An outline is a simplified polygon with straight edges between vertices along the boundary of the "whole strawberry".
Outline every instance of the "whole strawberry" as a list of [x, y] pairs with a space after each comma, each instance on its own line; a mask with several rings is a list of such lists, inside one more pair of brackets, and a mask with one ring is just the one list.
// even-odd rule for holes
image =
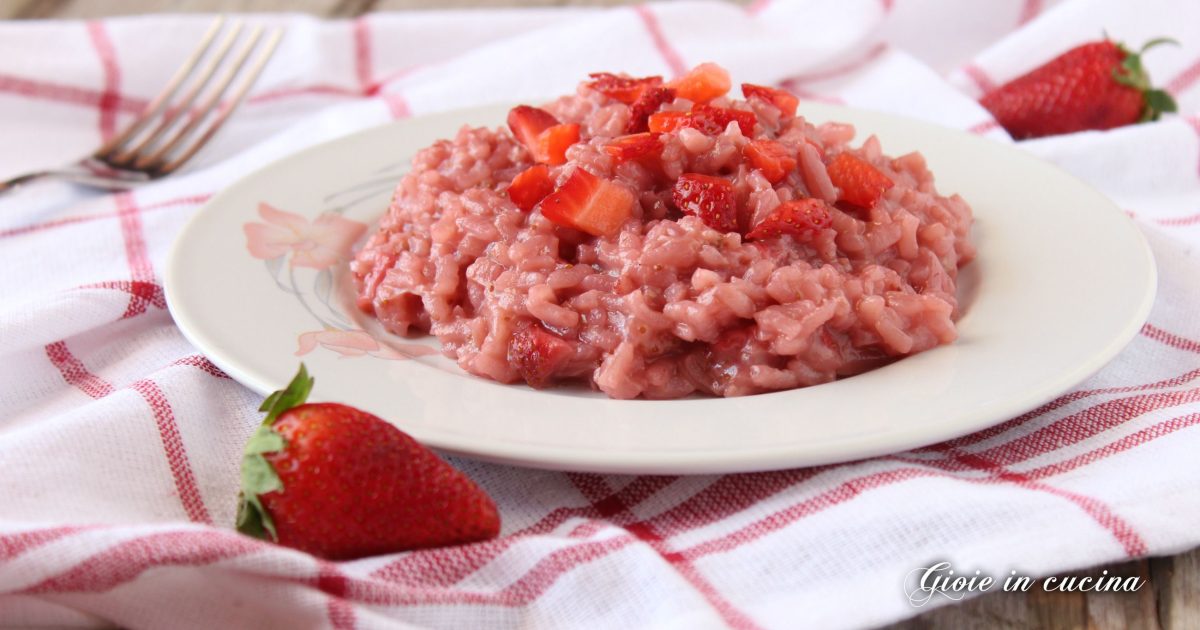
[[260, 410], [268, 412], [264, 422], [246, 445], [242, 465], [242, 488], [237, 519], [238, 531], [333, 560], [350, 559], [411, 549], [451, 545], [488, 539], [499, 533], [499, 517], [493, 501], [468, 478], [400, 430], [371, 414], [336, 403], [303, 404], [314, 382], [303, 366], [288, 387], [269, 396]]
[[1156, 120], [1162, 112], [1175, 111], [1177, 107], [1168, 92], [1151, 88], [1149, 77], [1141, 62], [1141, 54], [1153, 46], [1172, 40], [1157, 39], [1148, 43], [1135, 53], [1118, 43], [1106, 39], [1076, 47], [1022, 76], [986, 94], [980, 102], [1014, 138], [1021, 139], [1089, 130], [1105, 130], [1142, 121]]

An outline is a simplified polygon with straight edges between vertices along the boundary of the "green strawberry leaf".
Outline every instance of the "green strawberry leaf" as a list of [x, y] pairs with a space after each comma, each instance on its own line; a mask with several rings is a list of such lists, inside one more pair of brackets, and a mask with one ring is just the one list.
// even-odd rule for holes
[[315, 380], [308, 375], [306, 367], [302, 362], [296, 375], [286, 388], [274, 392], [265, 399], [259, 410], [267, 413], [263, 422], [247, 442], [244, 450], [241, 468], [241, 490], [239, 494], [236, 527], [238, 531], [250, 536], [278, 541], [278, 536], [273, 519], [261, 501], [260, 495], [283, 490], [282, 479], [263, 455], [280, 451], [286, 447], [286, 439], [271, 428], [275, 420], [287, 410], [304, 403], [312, 389]]
[[276, 391], [265, 399], [259, 410], [268, 412], [263, 421], [264, 426], [272, 424], [277, 417], [285, 411], [291, 408], [304, 403], [312, 389], [315, 379], [308, 375], [305, 365], [302, 363], [296, 375], [285, 389]]
[[262, 425], [250, 439], [245, 447], [241, 469], [241, 490], [236, 524], [238, 531], [259, 538], [267, 538], [267, 533], [273, 541], [278, 539], [273, 520], [262, 504], [259, 495], [283, 489], [283, 484], [277, 473], [263, 455], [281, 450], [286, 446], [285, 438], [266, 425]]
[[1177, 104], [1169, 93], [1163, 90], [1148, 90], [1143, 93], [1144, 103], [1143, 113], [1141, 119], [1143, 121], [1149, 121], [1158, 120], [1163, 112], [1173, 112], [1177, 111]]

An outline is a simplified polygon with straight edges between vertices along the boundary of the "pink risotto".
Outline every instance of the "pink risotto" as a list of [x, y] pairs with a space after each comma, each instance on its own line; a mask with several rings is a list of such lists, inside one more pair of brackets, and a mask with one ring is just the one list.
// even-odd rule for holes
[[519, 106], [510, 112], [507, 128], [464, 128], [453, 138], [419, 151], [376, 230], [352, 263], [361, 308], [397, 335], [435, 334], [446, 354], [470, 373], [506, 383], [525, 382], [540, 388], [562, 383], [585, 383], [615, 398], [675, 398], [697, 393], [732, 397], [813, 385], [861, 372], [956, 339], [956, 272], [973, 257], [970, 207], [958, 195], [940, 196], [920, 153], [888, 158], [874, 136], [853, 147], [854, 128], [837, 122], [813, 123], [796, 114], [797, 98], [783, 90], [744, 84], [737, 100], [725, 70], [705, 63], [674, 82], [594, 73], [575, 93], [539, 107]]

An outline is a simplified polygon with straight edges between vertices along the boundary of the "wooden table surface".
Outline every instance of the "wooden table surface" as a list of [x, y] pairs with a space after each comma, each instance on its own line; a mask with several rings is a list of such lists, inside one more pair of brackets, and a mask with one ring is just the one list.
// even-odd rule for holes
[[[1099, 576], [1104, 569], [1109, 575], [1140, 576], [1149, 582], [1136, 593], [1042, 593], [1037, 585], [1027, 593], [991, 593], [951, 606], [926, 612], [890, 627], [898, 630], [937, 629], [1011, 628], [1173, 630], [1200, 628], [1200, 548], [1176, 556], [1156, 557], [1080, 571], [1074, 575]], [[636, 4], [635, 0], [99, 0], [0, 0], [0, 19], [77, 18], [83, 19], [122, 15], [165, 12], [238, 12], [299, 11], [330, 18], [349, 18], [373, 11], [415, 10], [437, 8], [493, 8], [513, 6], [619, 5]], [[903, 576], [897, 576], [898, 590]]]

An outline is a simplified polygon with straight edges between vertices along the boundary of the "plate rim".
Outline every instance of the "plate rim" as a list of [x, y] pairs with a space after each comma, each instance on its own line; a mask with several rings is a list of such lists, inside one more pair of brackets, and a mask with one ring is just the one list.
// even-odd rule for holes
[[[634, 474], [707, 474], [774, 470], [867, 459], [961, 437], [998, 424], [1045, 403], [1090, 377], [1112, 361], [1146, 323], [1157, 296], [1157, 263], [1144, 233], [1129, 219], [1127, 231], [1134, 239], [1147, 267], [1143, 293], [1125, 327], [1087, 360], [1031, 391], [1028, 395], [977, 407], [965, 415], [972, 420], [955, 422], [951, 431], [943, 424], [923, 426], [923, 430], [908, 429], [822, 441], [821, 451], [798, 457], [796, 441], [769, 446], [675, 450], [590, 451], [579, 446], [537, 445], [519, 442], [492, 442], [482, 451], [477, 443], [455, 439], [458, 433], [444, 432], [430, 437], [425, 431], [410, 431], [422, 442], [441, 452], [483, 461], [541, 469]], [[332, 144], [351, 144], [387, 128], [419, 124], [432, 118], [465, 121], [493, 118], [489, 114], [507, 110], [512, 103], [499, 103], [444, 111], [384, 123], [322, 141], [273, 159], [222, 187], [189, 217], [172, 242], [164, 269], [164, 294], [173, 322], [187, 340], [231, 378], [262, 395], [280, 387], [241, 367], [235, 359], [211, 350], [217, 345], [204, 334], [202, 325], [181, 307], [181, 243], [205, 221], [206, 213], [240, 193], [243, 186], [284, 163], [327, 151]], [[959, 130], [890, 113], [831, 104], [804, 102], [800, 112], [813, 119], [838, 120], [837, 112], [848, 111], [957, 135], [959, 139], [1010, 152], [1016, 158], [1029, 161], [1079, 183], [1105, 201], [1111, 211], [1123, 214], [1110, 198], [1057, 165], [1028, 152]], [[668, 405], [684, 402], [638, 400], [629, 403]], [[388, 420], [409, 432], [402, 422]], [[988, 414], [979, 410], [1000, 407]]]

